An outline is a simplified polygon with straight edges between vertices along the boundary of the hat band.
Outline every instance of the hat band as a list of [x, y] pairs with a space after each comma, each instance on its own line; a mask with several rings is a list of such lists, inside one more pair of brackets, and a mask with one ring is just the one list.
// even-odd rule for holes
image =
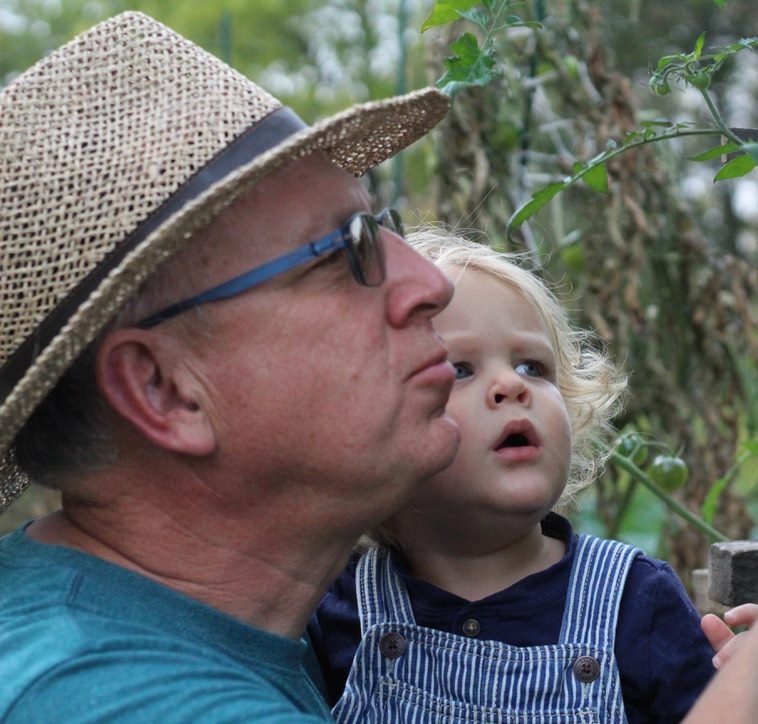
[[0, 403], [6, 399], [37, 357], [55, 337], [70, 317], [91, 295], [105, 278], [129, 253], [162, 224], [202, 193], [237, 169], [278, 145], [287, 138], [306, 128], [306, 124], [288, 107], [280, 107], [241, 134], [184, 183], [162, 204], [145, 219], [67, 294], [59, 304], [53, 308], [38, 326], [19, 346], [0, 369]]

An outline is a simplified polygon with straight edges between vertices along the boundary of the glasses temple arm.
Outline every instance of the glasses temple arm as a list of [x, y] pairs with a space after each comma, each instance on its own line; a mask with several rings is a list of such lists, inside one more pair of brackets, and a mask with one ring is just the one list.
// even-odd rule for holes
[[299, 265], [325, 254], [340, 250], [346, 246], [344, 230], [337, 230], [319, 241], [306, 244], [217, 286], [174, 304], [142, 320], [136, 326], [143, 329], [150, 328], [191, 308], [208, 302], [220, 300], [235, 296]]

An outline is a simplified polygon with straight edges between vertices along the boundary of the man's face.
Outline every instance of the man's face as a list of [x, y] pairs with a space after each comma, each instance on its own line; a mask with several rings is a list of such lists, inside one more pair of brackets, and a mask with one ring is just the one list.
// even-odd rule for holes
[[[212, 325], [212, 343], [198, 349], [207, 406], [219, 441], [216, 462], [236, 481], [244, 481], [252, 500], [284, 496], [294, 513], [306, 505], [311, 519], [328, 529], [340, 524], [360, 530], [386, 516], [408, 497], [419, 480], [443, 468], [453, 458], [458, 442], [457, 426], [444, 412], [454, 374], [442, 343], [433, 330], [431, 318], [448, 303], [453, 289], [442, 273], [410, 249], [401, 239], [383, 228], [380, 232], [386, 259], [387, 280], [379, 287], [362, 287], [353, 280], [343, 252], [299, 268], [232, 299], [207, 305]], [[355, 212], [372, 210], [361, 182], [325, 160], [313, 158], [294, 162], [256, 186], [209, 229], [206, 255], [196, 266], [208, 287], [340, 227]]]

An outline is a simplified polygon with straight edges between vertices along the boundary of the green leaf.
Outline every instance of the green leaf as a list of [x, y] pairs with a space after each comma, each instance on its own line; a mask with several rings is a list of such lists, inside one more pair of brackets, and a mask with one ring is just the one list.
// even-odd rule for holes
[[696, 161], [706, 161], [736, 151], [739, 147], [737, 144], [733, 143], [719, 145], [697, 155], [689, 157], [689, 160]]
[[570, 180], [564, 180], [564, 181], [552, 183], [536, 192], [530, 200], [519, 208], [514, 214], [509, 221], [509, 227], [516, 228], [530, 218], [568, 185]]
[[702, 53], [704, 45], [706, 33], [702, 32], [699, 36], [696, 42], [693, 54], [695, 59], [699, 59]]
[[647, 126], [644, 131], [643, 138], [644, 140], [648, 140], [653, 138], [658, 134], [655, 128], [651, 126]]
[[478, 61], [481, 56], [482, 52], [479, 47], [477, 38], [471, 32], [465, 32], [450, 44], [450, 49], [457, 54], [457, 58], [452, 58], [446, 59], [446, 63], [450, 61], [461, 61], [473, 66]]
[[729, 161], [722, 166], [714, 177], [714, 182], [743, 176], [752, 170], [758, 163], [750, 154], [740, 154]]
[[462, 13], [469, 10], [479, 3], [479, 0], [438, 0], [433, 7], [430, 14], [422, 25], [421, 30], [423, 32], [433, 27], [444, 25], [459, 19]]
[[587, 170], [580, 174], [585, 183], [596, 192], [604, 194], [608, 194], [608, 183], [607, 170], [604, 163], [588, 166]]
[[701, 514], [706, 523], [712, 524], [715, 516], [718, 501], [725, 488], [733, 476], [726, 475], [715, 482], [709, 490], [706, 496], [701, 509]]
[[675, 63], [681, 63], [683, 59], [682, 54], [677, 54], [671, 55], [664, 56], [660, 58], [656, 67], [656, 72], [660, 73], [671, 65]]
[[463, 88], [471, 86], [483, 86], [489, 84], [499, 73], [493, 49], [480, 50], [476, 37], [471, 33], [465, 33], [451, 43], [450, 48], [459, 55], [444, 59], [448, 70], [437, 82], [437, 86], [452, 97]]
[[758, 143], [747, 143], [742, 146], [743, 150], [749, 154], [757, 163], [758, 161]]
[[461, 11], [460, 16], [465, 19], [481, 28], [482, 30], [486, 31], [490, 21], [490, 16], [486, 13], [477, 8], [474, 8], [468, 11], [462, 12]]
[[666, 129], [670, 128], [674, 125], [671, 121], [663, 119], [642, 120], [640, 125], [646, 128], [660, 127]]

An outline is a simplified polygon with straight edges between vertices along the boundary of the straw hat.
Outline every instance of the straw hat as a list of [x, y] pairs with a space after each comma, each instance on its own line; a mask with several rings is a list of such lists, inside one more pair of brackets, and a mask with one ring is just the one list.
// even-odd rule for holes
[[310, 128], [271, 95], [200, 48], [144, 14], [127, 12], [101, 23], [42, 60], [0, 92], [0, 460], [0, 512], [25, 488], [26, 480], [14, 470], [7, 451], [21, 426], [77, 356], [152, 272], [192, 234], [263, 177], [297, 157], [319, 150], [356, 177], [419, 138], [438, 122], [447, 111], [447, 97], [431, 88], [393, 99], [359, 105]]

